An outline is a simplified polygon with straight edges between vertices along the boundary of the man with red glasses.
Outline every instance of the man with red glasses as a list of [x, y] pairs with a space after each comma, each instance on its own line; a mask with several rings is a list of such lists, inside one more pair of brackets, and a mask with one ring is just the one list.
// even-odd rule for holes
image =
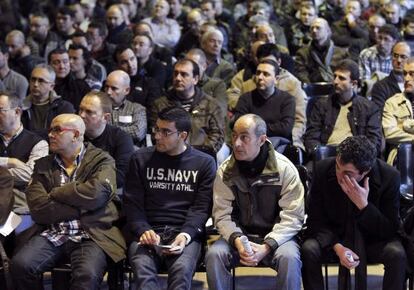
[[131, 243], [129, 249], [129, 261], [136, 278], [136, 289], [161, 289], [157, 279], [157, 274], [162, 264], [168, 267], [168, 289], [191, 289], [191, 281], [203, 247], [204, 226], [211, 212], [212, 194], [212, 189], [216, 166], [212, 157], [195, 149], [186, 142], [191, 128], [190, 114], [183, 108], [174, 107], [165, 109], [160, 112], [153, 131], [156, 142], [155, 146], [139, 150], [132, 156], [128, 173], [126, 179], [126, 189], [124, 195], [124, 203], [127, 222], [129, 239]]
[[118, 211], [113, 201], [115, 197], [116, 183], [115, 164], [113, 159], [105, 152], [89, 143], [84, 143], [85, 125], [80, 116], [72, 114], [62, 114], [53, 119], [49, 132], [50, 148], [51, 154], [37, 161], [31, 181], [26, 191], [27, 200], [32, 217], [36, 224], [38, 234], [34, 235], [13, 258], [12, 267], [12, 275], [17, 289], [35, 289], [43, 272], [51, 270], [57, 262], [66, 259], [71, 262], [72, 272], [71, 289], [82, 289], [86, 290], [99, 289], [102, 278], [107, 264], [108, 257], [116, 263], [125, 257], [125, 243], [119, 230], [112, 225], [118, 218]]

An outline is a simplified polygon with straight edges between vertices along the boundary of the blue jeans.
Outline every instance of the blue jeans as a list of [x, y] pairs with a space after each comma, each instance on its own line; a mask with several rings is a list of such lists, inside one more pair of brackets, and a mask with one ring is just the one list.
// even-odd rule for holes
[[[261, 266], [267, 266], [271, 267], [277, 271], [276, 284], [275, 289], [280, 290], [284, 289], [289, 290], [301, 290], [301, 264], [299, 246], [293, 239], [280, 246], [272, 253], [266, 256], [259, 264]], [[221, 290], [232, 289], [232, 277], [230, 272], [231, 268], [238, 264], [239, 259], [237, 251], [230, 246], [224, 239], [220, 239], [208, 249], [206, 256], [207, 278], [209, 289], [214, 290]]]
[[191, 284], [193, 275], [196, 269], [201, 252], [201, 242], [193, 241], [186, 246], [180, 255], [159, 255], [152, 247], [139, 245], [137, 242], [133, 242], [129, 248], [129, 262], [136, 277], [136, 289], [143, 290], [157, 290], [161, 289], [158, 283], [158, 278], [157, 276], [160, 268], [164, 263], [168, 271], [168, 289], [172, 290], [191, 289]]
[[65, 257], [68, 257], [72, 268], [72, 276], [70, 288], [78, 290], [82, 289], [87, 290], [99, 289], [107, 264], [106, 255], [100, 247], [92, 240], [84, 240], [80, 243], [76, 243], [69, 240], [61, 246], [56, 247], [45, 238], [38, 235], [31, 238], [28, 242], [12, 259], [11, 271], [16, 288], [20, 290], [31, 290], [35, 289], [35, 285], [39, 285], [39, 280], [42, 273], [51, 270], [56, 264], [60, 260]]

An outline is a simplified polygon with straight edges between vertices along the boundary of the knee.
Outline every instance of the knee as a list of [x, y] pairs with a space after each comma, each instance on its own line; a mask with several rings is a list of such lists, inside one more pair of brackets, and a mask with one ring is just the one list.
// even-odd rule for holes
[[17, 254], [17, 255], [12, 258], [11, 263], [11, 271], [14, 276], [16, 275], [18, 276], [23, 275], [29, 273], [33, 274], [37, 274], [34, 267], [31, 265], [30, 261], [29, 261], [22, 255]]
[[317, 240], [315, 239], [307, 239], [303, 244], [301, 248], [301, 254], [303, 259], [306, 260], [319, 260], [321, 255], [321, 249], [319, 244]]
[[387, 244], [385, 248], [384, 249], [384, 265], [391, 264], [396, 264], [405, 265], [407, 261], [406, 253], [401, 243], [397, 242], [392, 242], [388, 244]]
[[98, 266], [93, 267], [85, 265], [80, 266], [75, 269], [72, 269], [72, 279], [75, 281], [99, 281], [103, 278], [104, 270], [102, 266], [96, 267]]
[[229, 263], [230, 259], [230, 254], [229, 247], [226, 242], [226, 244], [224, 244], [225, 242], [218, 241], [212, 245], [208, 250], [205, 258], [207, 266], [212, 263], [214, 263], [218, 261], [220, 261], [227, 265]]

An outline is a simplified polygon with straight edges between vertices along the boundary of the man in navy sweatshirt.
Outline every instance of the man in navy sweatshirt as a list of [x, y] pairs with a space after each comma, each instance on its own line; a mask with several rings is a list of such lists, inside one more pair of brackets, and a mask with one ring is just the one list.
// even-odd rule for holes
[[168, 270], [168, 289], [191, 289], [191, 281], [199, 259], [203, 242], [204, 226], [211, 212], [212, 200], [212, 187], [215, 175], [216, 165], [212, 157], [191, 147], [186, 141], [191, 128], [191, 119], [189, 113], [182, 108], [166, 108], [159, 113], [153, 132], [156, 142], [155, 146], [139, 150], [132, 156], [126, 180], [126, 190], [124, 196], [124, 202], [128, 228], [128, 234], [133, 236], [129, 249], [129, 261], [137, 278], [137, 289], [160, 289], [157, 279], [157, 273], [162, 265], [166, 265]]

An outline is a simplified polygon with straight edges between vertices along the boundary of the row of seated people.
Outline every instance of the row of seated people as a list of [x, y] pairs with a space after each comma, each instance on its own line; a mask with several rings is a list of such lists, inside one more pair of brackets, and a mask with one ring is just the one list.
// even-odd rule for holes
[[[302, 280], [305, 289], [323, 289], [321, 264], [328, 253], [335, 253], [341, 263], [340, 276], [346, 278], [349, 270], [356, 268], [357, 286], [366, 289], [366, 264], [372, 262], [385, 264], [383, 289], [403, 289], [407, 267], [406, 254], [397, 231], [400, 227], [399, 208], [399, 173], [377, 157], [376, 148], [365, 136], [350, 137], [339, 144], [336, 156], [316, 164], [306, 211], [308, 216], [304, 242], [299, 244], [297, 236], [303, 226], [305, 214], [305, 193], [298, 171], [288, 159], [274, 150], [274, 146], [266, 136], [266, 122], [256, 114], [244, 114], [235, 123], [232, 131], [233, 153], [217, 170], [213, 157], [194, 148], [186, 142], [192, 125], [190, 114], [183, 108], [173, 107], [160, 111], [154, 131], [155, 147], [141, 148], [133, 154], [128, 168], [122, 207], [127, 220], [123, 235], [114, 224], [120, 215], [116, 191], [116, 166], [109, 154], [85, 141], [86, 127], [82, 118], [74, 114], [61, 114], [53, 119], [48, 134], [51, 154], [38, 159], [25, 192], [29, 211], [35, 223], [30, 237], [13, 255], [11, 265], [13, 281], [17, 289], [35, 289], [43, 272], [51, 270], [62, 258], [69, 259], [72, 270], [71, 289], [99, 289], [108, 261], [119, 262], [127, 256], [136, 278], [137, 289], [159, 289], [157, 274], [160, 266], [166, 263], [168, 271], [168, 289], [191, 289], [191, 280], [201, 254], [205, 224], [211, 213], [221, 238], [207, 250], [205, 260], [209, 289], [231, 289], [231, 268], [239, 263], [248, 266], [266, 265], [277, 270], [276, 289], [301, 289]], [[2, 181], [14, 178], [6, 171], [1, 172]], [[248, 237], [247, 247], [243, 235]], [[10, 108], [2, 113], [15, 110]]]

